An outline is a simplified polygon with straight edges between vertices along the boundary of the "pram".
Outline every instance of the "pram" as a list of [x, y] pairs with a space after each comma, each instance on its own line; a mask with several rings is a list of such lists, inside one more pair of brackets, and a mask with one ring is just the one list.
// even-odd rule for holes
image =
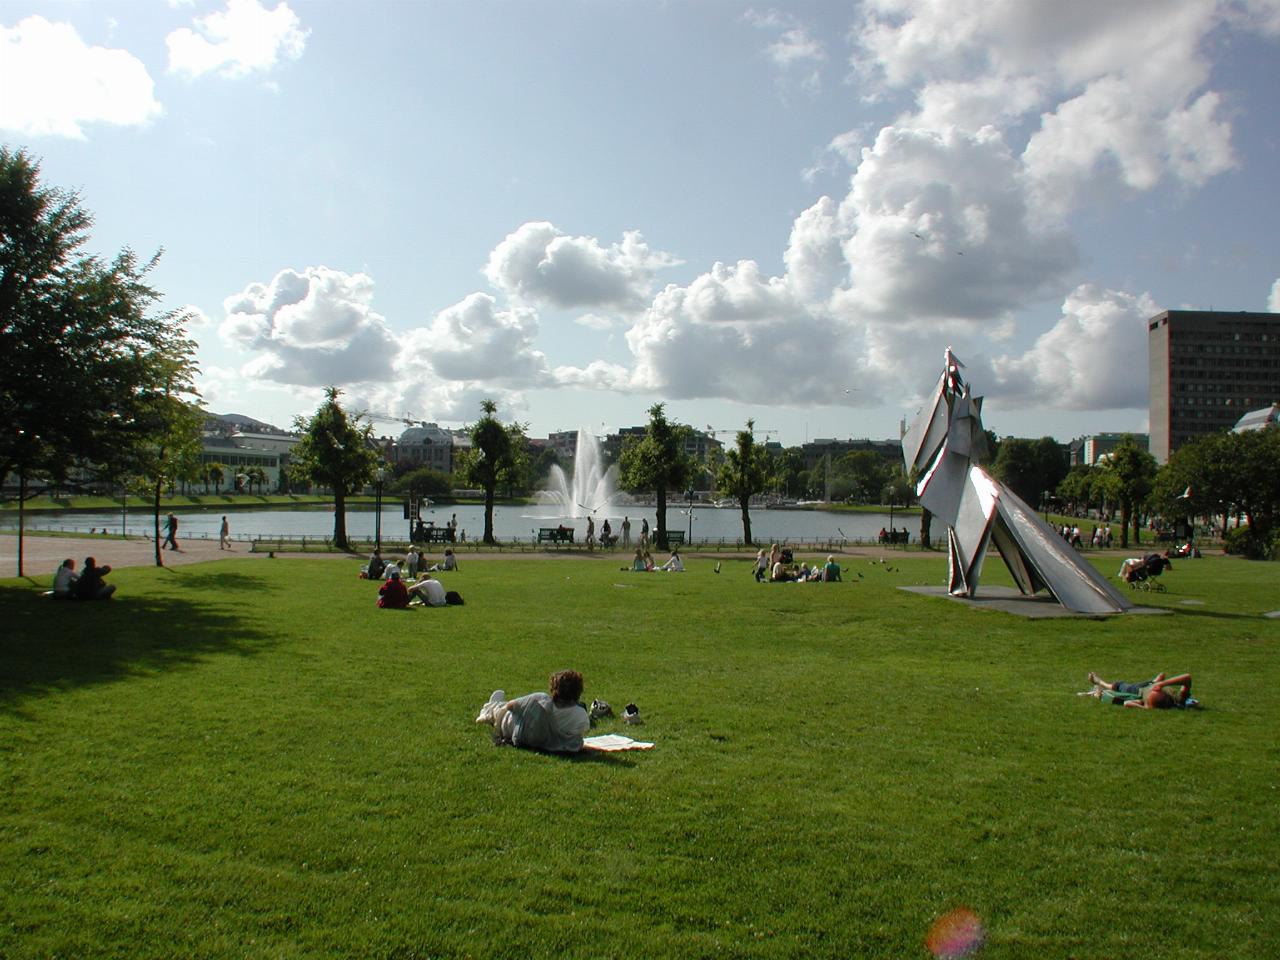
[[1157, 553], [1150, 553], [1141, 558], [1132, 558], [1124, 561], [1118, 575], [1132, 589], [1137, 589], [1160, 592], [1166, 592], [1164, 584], [1158, 579], [1164, 570], [1172, 567], [1171, 560]]

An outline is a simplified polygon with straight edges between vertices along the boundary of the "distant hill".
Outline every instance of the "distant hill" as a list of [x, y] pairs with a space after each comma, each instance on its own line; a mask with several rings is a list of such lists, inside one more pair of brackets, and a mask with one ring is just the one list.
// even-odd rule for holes
[[282, 434], [288, 432], [276, 426], [247, 415], [237, 414], [223, 414], [209, 413], [206, 417], [206, 429], [220, 433], [246, 432], [255, 433], [273, 433]]

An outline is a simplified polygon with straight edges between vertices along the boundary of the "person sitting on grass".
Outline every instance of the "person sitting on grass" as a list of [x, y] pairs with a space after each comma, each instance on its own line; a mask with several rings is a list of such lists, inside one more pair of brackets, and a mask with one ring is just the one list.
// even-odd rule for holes
[[74, 595], [74, 589], [79, 577], [74, 571], [75, 563], [73, 559], [68, 558], [63, 561], [54, 576], [52, 586], [52, 594], [55, 599], [72, 599]]
[[411, 599], [416, 597], [423, 605], [434, 606], [444, 606], [447, 602], [445, 589], [441, 583], [427, 574], [422, 579], [408, 588], [408, 593]]
[[430, 567], [430, 571], [453, 571], [458, 569], [457, 560], [451, 548], [445, 548], [443, 561]]
[[773, 564], [771, 573], [769, 578], [770, 582], [790, 582], [794, 580], [794, 577], [780, 559]]
[[584, 684], [582, 674], [573, 670], [560, 670], [549, 677], [549, 693], [535, 692], [513, 700], [505, 700], [504, 690], [495, 690], [477, 718], [476, 723], [487, 723], [493, 726], [493, 742], [498, 745], [509, 744], [521, 748], [562, 753], [574, 753], [583, 749], [583, 737], [590, 727], [590, 716], [587, 708], [581, 701]]
[[409, 605], [410, 597], [397, 569], [393, 567], [389, 577], [379, 589], [379, 597], [377, 604], [379, 608], [406, 609]]
[[[1191, 696], [1192, 677], [1189, 673], [1169, 678], [1162, 672], [1151, 680], [1137, 683], [1127, 682], [1108, 682], [1091, 671], [1088, 677], [1094, 688], [1088, 694], [1101, 698], [1104, 691], [1110, 691], [1132, 699], [1115, 698], [1112, 702], [1128, 707], [1151, 709], [1181, 709], [1199, 705]], [[1178, 688], [1174, 693], [1167, 692], [1169, 686]]]
[[655, 569], [655, 564], [651, 554], [647, 549], [643, 552], [644, 570], [647, 572], [653, 572]]
[[74, 594], [77, 599], [84, 600], [109, 600], [117, 588], [114, 584], [108, 584], [104, 583], [104, 577], [111, 572], [111, 566], [98, 567], [94, 557], [87, 557], [84, 561], [82, 571], [74, 587]]
[[822, 580], [825, 582], [837, 582], [842, 580], [840, 566], [835, 560], [834, 555], [829, 555], [825, 565], [822, 569]]
[[372, 553], [365, 571], [366, 575], [368, 579], [381, 579], [386, 565], [381, 556], [379, 551], [375, 549]]
[[679, 555], [677, 549], [672, 548], [670, 559], [658, 569], [667, 572], [685, 572], [685, 568], [682, 559]]
[[638, 572], [646, 572], [647, 570], [644, 555], [641, 549], [637, 546], [633, 560], [630, 566], [621, 568], [623, 571]]

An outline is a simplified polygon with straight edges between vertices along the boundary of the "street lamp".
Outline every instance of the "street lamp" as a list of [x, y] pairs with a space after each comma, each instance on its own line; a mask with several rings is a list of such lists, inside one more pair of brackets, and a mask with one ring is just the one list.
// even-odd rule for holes
[[693, 506], [694, 496], [694, 491], [691, 487], [686, 494], [688, 502], [688, 531], [686, 543], [691, 547], [692, 539]]
[[374, 474], [376, 485], [375, 528], [375, 551], [380, 552], [381, 522], [383, 484], [386, 474], [385, 467], [380, 466], [375, 469]]

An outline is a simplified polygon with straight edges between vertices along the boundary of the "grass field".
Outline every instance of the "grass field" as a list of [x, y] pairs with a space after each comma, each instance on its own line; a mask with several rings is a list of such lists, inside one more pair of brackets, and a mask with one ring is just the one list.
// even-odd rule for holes
[[[1166, 575], [1168, 616], [1030, 621], [901, 592], [896, 585], [944, 580], [945, 559], [908, 557], [888, 565], [851, 561], [852, 580], [832, 585], [755, 585], [745, 563], [692, 559], [686, 575], [621, 574], [615, 561], [578, 559], [472, 561], [445, 583], [465, 595], [466, 607], [381, 612], [352, 560], [235, 560], [174, 569], [117, 571], [118, 598], [106, 605], [55, 604], [15, 580], [0, 585], [0, 957], [929, 957], [924, 938], [934, 920], [963, 906], [986, 925], [985, 957], [1269, 957], [1280, 953], [1279, 622], [1260, 615], [1280, 607], [1280, 567], [1218, 557], [1178, 564]], [[585, 698], [640, 704], [645, 726], [600, 725], [657, 742], [654, 751], [569, 759], [495, 747], [472, 719], [493, 688], [524, 694], [566, 665], [586, 674]], [[1169, 713], [1114, 709], [1075, 695], [1090, 668], [1119, 679], [1190, 670], [1205, 710]], [[987, 581], [1007, 582], [993, 557]]]

